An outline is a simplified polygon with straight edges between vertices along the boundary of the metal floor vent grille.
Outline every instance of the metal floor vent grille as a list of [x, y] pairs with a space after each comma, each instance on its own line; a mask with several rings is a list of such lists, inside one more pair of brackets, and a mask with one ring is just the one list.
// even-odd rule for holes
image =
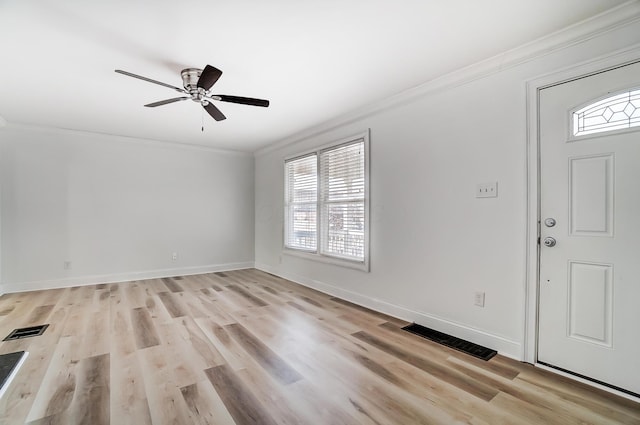
[[47, 328], [48, 328], [49, 324], [44, 324], [46, 325], [41, 325], [37, 326], [21, 328], [13, 330], [7, 337], [2, 340], [7, 341], [42, 335]]
[[497, 351], [473, 343], [432, 329], [414, 323], [404, 327], [402, 329], [425, 338], [454, 349], [471, 355], [486, 361], [497, 355]]
[[3, 395], [10, 382], [23, 362], [26, 357], [27, 353], [23, 351], [17, 352], [0, 355], [0, 398]]

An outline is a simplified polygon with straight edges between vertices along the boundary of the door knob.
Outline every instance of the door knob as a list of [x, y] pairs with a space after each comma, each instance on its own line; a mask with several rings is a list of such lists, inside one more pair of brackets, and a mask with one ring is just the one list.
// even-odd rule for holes
[[544, 224], [548, 227], [554, 227], [556, 224], [556, 220], [553, 218], [548, 218], [544, 220]]
[[543, 241], [544, 245], [548, 247], [554, 247], [556, 244], [556, 240], [552, 237], [546, 237]]

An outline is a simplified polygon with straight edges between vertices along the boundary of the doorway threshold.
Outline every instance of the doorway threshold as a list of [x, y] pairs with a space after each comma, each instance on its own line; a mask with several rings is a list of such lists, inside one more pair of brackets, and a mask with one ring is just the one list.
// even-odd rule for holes
[[537, 361], [534, 366], [539, 368], [574, 380], [610, 393], [633, 401], [640, 404], [640, 395], [629, 390], [615, 386], [581, 374], [543, 362]]

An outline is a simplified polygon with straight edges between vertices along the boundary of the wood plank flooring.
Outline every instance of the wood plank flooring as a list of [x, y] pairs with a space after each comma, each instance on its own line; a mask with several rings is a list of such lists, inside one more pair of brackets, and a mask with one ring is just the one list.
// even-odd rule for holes
[[400, 330], [405, 323], [257, 270], [249, 270], [12, 294], [0, 296], [0, 339], [16, 328], [47, 323], [51, 325], [42, 336], [0, 343], [0, 354], [23, 350], [31, 353], [0, 401], [0, 425], [25, 424], [221, 424], [226, 425], [317, 424], [640, 424], [640, 405], [498, 355], [487, 363]]

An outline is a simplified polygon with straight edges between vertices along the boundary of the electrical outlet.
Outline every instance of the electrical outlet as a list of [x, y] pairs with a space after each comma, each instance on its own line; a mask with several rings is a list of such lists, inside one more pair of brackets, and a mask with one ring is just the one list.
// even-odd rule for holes
[[484, 307], [485, 301], [485, 293], [483, 292], [475, 292], [474, 297], [474, 305], [481, 307]]
[[70, 270], [71, 268], [71, 261], [64, 261], [63, 266], [64, 270]]
[[172, 255], [172, 261], [177, 261], [178, 257], [178, 253], [177, 252], [173, 252]]
[[476, 198], [481, 198], [496, 197], [498, 196], [497, 187], [497, 182], [490, 182], [486, 183], [482, 183], [477, 185], [476, 190]]

